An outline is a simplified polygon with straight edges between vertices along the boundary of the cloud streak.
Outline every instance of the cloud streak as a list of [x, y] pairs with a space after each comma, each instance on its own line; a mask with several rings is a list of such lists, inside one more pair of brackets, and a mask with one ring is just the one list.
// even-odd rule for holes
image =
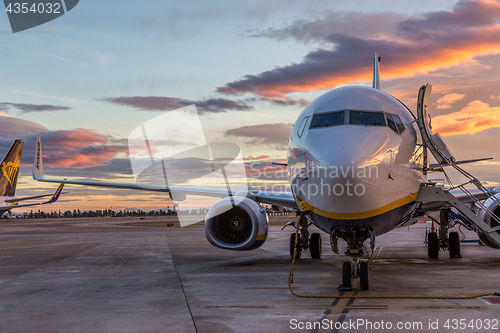
[[130, 107], [144, 111], [171, 111], [188, 105], [195, 104], [199, 113], [217, 113], [231, 111], [249, 111], [254, 108], [242, 100], [233, 100], [225, 98], [210, 98], [198, 100], [189, 100], [173, 97], [151, 96], [133, 96], [131, 97], [126, 97], [104, 98], [99, 100], [117, 105]]
[[233, 136], [250, 139], [250, 144], [264, 144], [280, 148], [286, 147], [293, 124], [283, 123], [275, 123], [271, 124], [264, 124], [247, 126], [231, 129], [224, 132], [225, 136]]
[[[311, 52], [300, 62], [259, 73], [246, 75], [242, 78], [217, 88], [217, 92], [234, 95], [251, 93], [270, 98], [287, 98], [288, 93], [332, 88], [339, 85], [351, 82], [364, 82], [371, 81], [373, 56], [376, 51], [381, 53], [383, 65], [382, 75], [385, 80], [410, 77], [446, 68], [470, 61], [476, 57], [500, 53], [500, 26], [496, 23], [500, 18], [500, 3], [489, 1], [459, 1], [452, 11], [429, 12], [418, 18], [406, 19], [395, 24], [393, 29], [384, 33], [359, 37], [332, 31], [322, 40], [328, 46]], [[303, 24], [298, 28], [307, 30], [312, 28]], [[301, 32], [307, 35], [307, 31]]]
[[[370, 13], [334, 11], [328, 11], [321, 18], [313, 20], [297, 20], [285, 27], [281, 28], [269, 28], [261, 30], [248, 30], [249, 38], [267, 38], [282, 41], [291, 39], [306, 44], [314, 42], [325, 42], [326, 37], [333, 31], [359, 37], [369, 35], [379, 34], [391, 29], [393, 25], [402, 19], [402, 15], [394, 13]], [[359, 22], [372, 22], [369, 24], [359, 24]]]
[[286, 99], [271, 98], [267, 99], [263, 99], [261, 100], [266, 101], [274, 105], [279, 106], [295, 106], [306, 107], [310, 102], [306, 100], [302, 99], [294, 100], [296, 99]]
[[21, 114], [31, 113], [36, 112], [59, 111], [67, 111], [73, 109], [70, 107], [54, 105], [43, 104], [43, 105], [30, 104], [18, 103], [12, 103], [4, 102], [0, 104], [0, 110], [7, 111], [12, 108], [15, 108], [21, 111]]

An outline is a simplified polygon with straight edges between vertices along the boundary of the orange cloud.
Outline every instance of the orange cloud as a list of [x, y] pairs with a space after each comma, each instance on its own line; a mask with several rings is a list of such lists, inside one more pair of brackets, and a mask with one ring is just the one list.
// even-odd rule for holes
[[433, 131], [438, 133], [443, 136], [466, 134], [474, 134], [492, 128], [500, 127], [500, 107], [491, 107], [490, 105], [479, 100], [469, 102], [466, 107], [459, 111], [445, 115], [440, 115], [432, 118], [432, 123]]
[[465, 94], [450, 93], [440, 98], [435, 102], [439, 105], [437, 105], [437, 109], [446, 109], [451, 108], [451, 104], [456, 102], [464, 98]]
[[399, 22], [394, 30], [380, 35], [368, 36], [364, 38], [355, 37], [333, 31], [323, 41], [328, 47], [312, 51], [300, 62], [266, 71], [259, 74], [249, 75], [218, 88], [218, 92], [229, 94], [253, 93], [270, 98], [287, 98], [288, 93], [325, 89], [352, 82], [369, 82], [372, 78], [372, 61], [374, 53], [378, 51], [382, 56], [383, 69], [381, 74], [384, 80], [413, 77], [468, 62], [479, 56], [493, 55], [500, 53], [500, 26], [496, 23], [500, 17], [500, 3], [488, 1], [460, 1], [452, 11], [430, 12], [417, 19], [407, 19]]

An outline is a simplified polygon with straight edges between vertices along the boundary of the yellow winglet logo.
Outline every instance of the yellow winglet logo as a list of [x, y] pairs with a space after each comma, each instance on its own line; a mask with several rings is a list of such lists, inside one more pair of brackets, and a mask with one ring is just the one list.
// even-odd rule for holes
[[2, 166], [1, 168], [4, 175], [7, 179], [12, 187], [13, 185], [14, 187], [13, 182], [19, 170], [19, 164], [17, 164], [13, 162], [2, 162]]
[[56, 191], [54, 195], [53, 196], [53, 197], [57, 197], [60, 193], [62, 189], [62, 186], [60, 186]]

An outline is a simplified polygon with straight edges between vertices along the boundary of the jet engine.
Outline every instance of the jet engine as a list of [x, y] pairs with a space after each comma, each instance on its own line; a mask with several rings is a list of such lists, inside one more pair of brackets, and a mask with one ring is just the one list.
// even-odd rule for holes
[[240, 197], [226, 197], [215, 204], [208, 212], [205, 221], [205, 232], [207, 240], [213, 245], [220, 248], [232, 250], [250, 250], [258, 248], [265, 242], [268, 232], [268, 218], [267, 214], [257, 202], [248, 198]]
[[[497, 193], [494, 197], [496, 201], [492, 198], [487, 199], [483, 204], [486, 207], [497, 216], [500, 217], [500, 205], [496, 202], [500, 202], [500, 193]], [[478, 230], [478, 235], [480, 239], [486, 246], [497, 249], [500, 249], [500, 244], [490, 237], [487, 233]], [[489, 212], [482, 209], [478, 210], [478, 217], [488, 224], [492, 229], [500, 224], [493, 218]], [[495, 232], [500, 233], [500, 230]]]

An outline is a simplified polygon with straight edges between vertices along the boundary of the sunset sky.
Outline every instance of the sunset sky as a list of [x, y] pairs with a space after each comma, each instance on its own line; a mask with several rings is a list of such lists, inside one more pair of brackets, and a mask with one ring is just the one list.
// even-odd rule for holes
[[[137, 126], [163, 113], [194, 103], [198, 109], [207, 140], [238, 143], [247, 163], [259, 160], [261, 168], [273, 161], [284, 161], [289, 133], [296, 118], [307, 104], [328, 90], [350, 84], [371, 86], [374, 52], [380, 52], [381, 87], [415, 110], [419, 86], [428, 83], [433, 84], [430, 111], [434, 130], [440, 133], [458, 159], [490, 157], [494, 160], [466, 166], [467, 170], [491, 186], [500, 186], [500, 6], [500, 1], [235, 1], [172, 1], [84, 0], [71, 11], [55, 20], [23, 32], [13, 34], [5, 11], [0, 21], [1, 42], [0, 93], [0, 155], [4, 155], [14, 139], [24, 139], [25, 143], [17, 193], [20, 197], [54, 191], [57, 184], [37, 183], [31, 177], [35, 139], [40, 134], [43, 145], [45, 175], [58, 178], [135, 182], [128, 156], [127, 137]], [[164, 194], [77, 186], [66, 187], [69, 192], [53, 205], [43, 207], [45, 211], [75, 209], [158, 209], [173, 205]]]

